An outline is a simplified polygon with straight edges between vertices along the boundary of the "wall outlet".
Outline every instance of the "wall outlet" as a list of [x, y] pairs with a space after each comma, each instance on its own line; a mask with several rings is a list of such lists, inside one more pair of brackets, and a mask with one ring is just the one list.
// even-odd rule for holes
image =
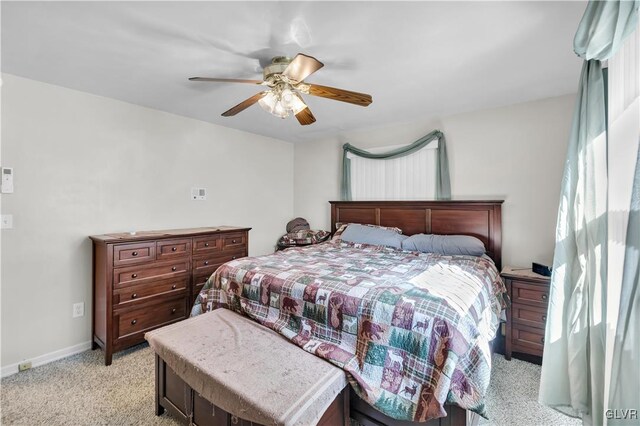
[[30, 361], [26, 361], [24, 362], [19, 364], [18, 366], [19, 372], [21, 372], [32, 368], [32, 362]]
[[73, 306], [73, 318], [80, 317], [84, 316], [84, 302], [79, 302], [81, 303], [75, 303]]
[[1, 215], [1, 228], [4, 229], [12, 229], [13, 227], [13, 216], [11, 215]]
[[206, 200], [206, 188], [192, 188], [191, 191], [191, 199], [194, 200]]

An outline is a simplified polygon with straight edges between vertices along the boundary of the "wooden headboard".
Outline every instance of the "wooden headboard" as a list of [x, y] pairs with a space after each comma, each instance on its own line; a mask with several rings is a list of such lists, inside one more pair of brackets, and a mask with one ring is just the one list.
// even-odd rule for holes
[[406, 236], [421, 233], [430, 234], [452, 234], [473, 236], [481, 240], [485, 245], [488, 254], [494, 261], [499, 270], [501, 269], [501, 207], [503, 200], [494, 201], [330, 201], [331, 207], [331, 233], [336, 232], [336, 223], [357, 223], [396, 227], [400, 228]]

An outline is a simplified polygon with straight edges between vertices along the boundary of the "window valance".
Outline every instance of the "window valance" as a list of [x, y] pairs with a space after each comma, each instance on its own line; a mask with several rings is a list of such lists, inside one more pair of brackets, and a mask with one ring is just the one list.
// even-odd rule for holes
[[374, 153], [355, 147], [348, 143], [343, 146], [343, 170], [341, 190], [342, 199], [347, 201], [352, 199], [351, 186], [351, 161], [348, 154], [356, 155], [364, 158], [385, 160], [397, 158], [411, 154], [425, 147], [435, 141], [438, 143], [435, 175], [436, 179], [436, 199], [450, 199], [451, 195], [449, 169], [445, 138], [443, 133], [439, 130], [435, 130], [409, 145], [398, 148], [385, 153]]

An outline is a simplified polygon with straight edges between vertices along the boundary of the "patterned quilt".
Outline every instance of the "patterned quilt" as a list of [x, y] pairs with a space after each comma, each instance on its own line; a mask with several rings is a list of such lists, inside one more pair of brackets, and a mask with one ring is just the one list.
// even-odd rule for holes
[[491, 363], [489, 343], [497, 329], [505, 288], [492, 261], [481, 257], [426, 254], [343, 242], [328, 242], [309, 247], [290, 249], [270, 255], [236, 260], [222, 265], [210, 278], [195, 302], [192, 315], [223, 307], [246, 315], [281, 334], [300, 347], [344, 369], [356, 393], [373, 407], [394, 419], [418, 421], [445, 416], [444, 403], [453, 403], [486, 417], [483, 400], [489, 383]]

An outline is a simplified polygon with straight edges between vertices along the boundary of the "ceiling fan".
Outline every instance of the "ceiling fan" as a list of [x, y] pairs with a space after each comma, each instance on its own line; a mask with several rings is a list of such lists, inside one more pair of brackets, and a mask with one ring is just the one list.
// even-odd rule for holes
[[222, 114], [226, 117], [233, 116], [257, 103], [265, 110], [276, 116], [284, 119], [293, 113], [301, 125], [308, 125], [314, 123], [316, 119], [300, 95], [307, 94], [345, 102], [365, 107], [372, 103], [371, 95], [320, 85], [310, 84], [303, 81], [325, 65], [313, 57], [299, 53], [293, 59], [281, 56], [274, 57], [269, 65], [263, 68], [263, 80], [234, 79], [201, 77], [192, 77], [188, 80], [195, 81], [245, 83], [267, 86], [269, 88], [245, 100]]

